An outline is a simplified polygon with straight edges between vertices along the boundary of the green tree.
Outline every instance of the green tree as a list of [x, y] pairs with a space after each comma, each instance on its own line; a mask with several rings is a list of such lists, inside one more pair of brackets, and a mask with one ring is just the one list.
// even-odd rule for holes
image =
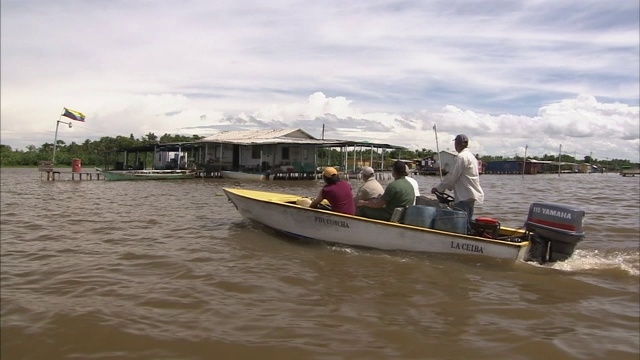
[[141, 142], [146, 145], [151, 144], [155, 144], [159, 142], [159, 140], [157, 136], [154, 133], [150, 132], [148, 134], [142, 137]]

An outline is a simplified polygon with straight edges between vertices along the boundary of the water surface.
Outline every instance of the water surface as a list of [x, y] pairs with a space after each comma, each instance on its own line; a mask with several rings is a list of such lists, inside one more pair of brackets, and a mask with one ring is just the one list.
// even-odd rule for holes
[[[240, 358], [281, 359], [603, 359], [637, 359], [640, 354], [639, 305], [640, 179], [610, 174], [585, 174], [513, 176], [483, 175], [480, 180], [487, 194], [485, 203], [476, 207], [476, 215], [495, 217], [505, 226], [522, 227], [531, 202], [546, 201], [574, 204], [586, 209], [586, 238], [569, 261], [545, 266], [487, 259], [360, 249], [291, 238], [242, 219], [223, 194], [222, 187], [241, 187], [316, 196], [321, 184], [313, 181], [284, 181], [241, 183], [218, 179], [141, 182], [73, 181], [42, 182], [35, 169], [2, 169], [0, 174], [1, 206], [0, 223], [1, 359], [185, 359]], [[438, 177], [416, 176], [424, 195], [436, 184]], [[351, 180], [354, 191], [360, 183]]]

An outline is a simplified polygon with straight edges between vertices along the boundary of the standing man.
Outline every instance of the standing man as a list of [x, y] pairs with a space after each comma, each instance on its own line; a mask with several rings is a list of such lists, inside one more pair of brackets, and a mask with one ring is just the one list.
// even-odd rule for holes
[[332, 167], [326, 167], [323, 172], [323, 177], [325, 184], [317, 196], [310, 205], [311, 208], [317, 208], [320, 203], [325, 199], [330, 203], [332, 211], [351, 215], [355, 215], [355, 208], [353, 200], [352, 188], [348, 182], [340, 181], [337, 170]]
[[[378, 198], [384, 193], [384, 190], [380, 183], [375, 179], [374, 173], [374, 169], [370, 167], [366, 166], [362, 168], [360, 173], [362, 178], [363, 183], [358, 190], [356, 195], [354, 198], [354, 203], [357, 206], [358, 200], [369, 200], [373, 199]], [[361, 216], [360, 208], [356, 206], [356, 215]]]
[[361, 216], [368, 218], [386, 221], [390, 220], [395, 209], [413, 205], [415, 198], [414, 188], [405, 177], [406, 171], [406, 166], [403, 162], [398, 160], [393, 164], [392, 171], [392, 175], [395, 180], [389, 184], [380, 198], [369, 200], [358, 200], [357, 205], [359, 209]]
[[453, 168], [438, 185], [431, 190], [432, 193], [450, 190], [454, 190], [454, 207], [462, 210], [467, 213], [468, 221], [471, 222], [473, 215], [475, 202], [482, 203], [484, 200], [484, 194], [479, 182], [478, 162], [475, 156], [467, 149], [469, 140], [467, 136], [463, 134], [458, 134], [454, 140], [455, 144], [455, 148], [458, 153]]

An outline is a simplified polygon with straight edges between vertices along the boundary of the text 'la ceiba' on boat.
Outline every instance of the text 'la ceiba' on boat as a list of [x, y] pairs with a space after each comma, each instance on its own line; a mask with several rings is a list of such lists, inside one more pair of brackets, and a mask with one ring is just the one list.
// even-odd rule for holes
[[467, 235], [466, 213], [462, 212], [462, 220], [453, 213], [458, 211], [447, 208], [418, 205], [411, 206], [398, 212], [403, 214], [392, 221], [381, 221], [298, 205], [304, 197], [296, 195], [241, 189], [223, 188], [225, 194], [243, 217], [296, 237], [319, 240], [334, 243], [379, 249], [479, 256], [517, 261], [553, 262], [565, 260], [571, 256], [576, 246], [584, 237], [583, 227], [584, 211], [570, 206], [548, 203], [531, 203], [525, 226], [520, 229], [503, 227], [494, 219], [478, 218], [472, 223], [473, 235]]

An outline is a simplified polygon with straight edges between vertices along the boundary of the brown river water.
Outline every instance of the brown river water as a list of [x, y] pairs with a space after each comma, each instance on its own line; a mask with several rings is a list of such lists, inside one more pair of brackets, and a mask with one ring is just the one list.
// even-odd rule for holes
[[[523, 226], [530, 203], [542, 201], [578, 205], [586, 211], [585, 238], [569, 261], [550, 265], [417, 253], [393, 252], [348, 247], [292, 238], [243, 219], [223, 194], [222, 187], [241, 187], [315, 196], [322, 184], [315, 181], [282, 181], [242, 183], [218, 179], [123, 182], [95, 181], [41, 181], [37, 169], [1, 169], [0, 260], [0, 359], [504, 359], [638, 359], [640, 355], [640, 178], [606, 174], [483, 175], [480, 180], [487, 194], [485, 203], [476, 207], [476, 216], [491, 216], [510, 228]], [[416, 176], [423, 194], [427, 194], [439, 178]], [[360, 183], [350, 180], [354, 191]]]

